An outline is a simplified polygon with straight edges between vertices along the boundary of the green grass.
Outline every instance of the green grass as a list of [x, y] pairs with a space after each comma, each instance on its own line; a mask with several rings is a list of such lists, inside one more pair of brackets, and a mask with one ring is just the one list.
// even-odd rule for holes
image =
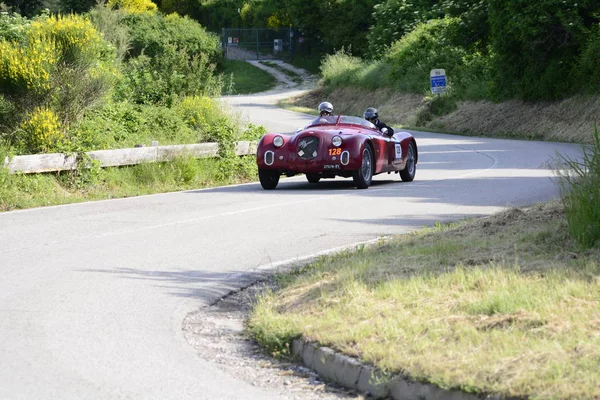
[[[224, 94], [247, 94], [263, 92], [273, 88], [276, 84], [276, 79], [270, 74], [244, 61], [234, 60], [226, 60], [224, 74], [227, 82], [229, 82], [224, 91]], [[233, 79], [228, 79], [233, 76]]]
[[304, 69], [315, 75], [319, 75], [321, 71], [320, 71], [322, 55], [318, 54], [310, 55], [303, 54], [301, 55], [296, 55], [288, 62], [293, 66]]
[[249, 320], [248, 329], [261, 345], [275, 354], [286, 354], [291, 339], [301, 337], [328, 346], [372, 364], [387, 372], [400, 373], [447, 388], [546, 399], [597, 398], [600, 394], [600, 251], [597, 247], [582, 253], [568, 235], [566, 218], [561, 203], [555, 202], [528, 209], [514, 209], [486, 218], [445, 225], [398, 237], [372, 247], [325, 257], [299, 272], [280, 276], [281, 290], [260, 298]]
[[158, 193], [205, 188], [252, 181], [257, 180], [255, 158], [251, 156], [244, 156], [236, 159], [223, 161], [216, 158], [208, 158], [198, 159], [183, 157], [167, 163], [150, 163], [127, 167], [83, 170], [79, 172], [70, 172], [39, 174], [10, 174], [4, 169], [0, 170], [0, 211], [82, 202], [86, 201], [128, 197]]
[[561, 157], [565, 165], [560, 174], [567, 217], [570, 233], [583, 248], [588, 248], [600, 243], [600, 212], [598, 208], [600, 201], [600, 137], [596, 126], [594, 133], [594, 141], [592, 145], [586, 147], [582, 160]]

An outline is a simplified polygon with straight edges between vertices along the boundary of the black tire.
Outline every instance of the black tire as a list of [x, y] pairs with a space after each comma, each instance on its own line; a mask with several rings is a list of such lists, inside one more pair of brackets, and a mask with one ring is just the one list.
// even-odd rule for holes
[[413, 181], [416, 174], [416, 155], [415, 146], [413, 142], [411, 142], [408, 148], [407, 161], [404, 169], [400, 171], [400, 175], [403, 182], [409, 182]]
[[270, 190], [275, 189], [278, 184], [280, 177], [280, 175], [278, 171], [263, 169], [259, 169], [258, 172], [260, 182], [264, 190]]
[[353, 173], [353, 179], [355, 186], [359, 189], [364, 189], [368, 188], [371, 183], [373, 176], [373, 170], [374, 166], [373, 159], [373, 154], [370, 145], [366, 144], [363, 150], [361, 162], [361, 168]]
[[321, 178], [318, 174], [306, 174], [307, 181], [310, 183], [315, 184], [319, 182]]

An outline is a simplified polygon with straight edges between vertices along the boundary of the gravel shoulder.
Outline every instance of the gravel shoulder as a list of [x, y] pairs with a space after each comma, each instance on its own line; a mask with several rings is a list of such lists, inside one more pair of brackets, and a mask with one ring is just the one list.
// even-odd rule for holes
[[214, 364], [216, 368], [258, 387], [265, 388], [278, 393], [283, 397], [292, 400], [355, 399], [364, 399], [365, 397], [357, 393], [326, 382], [315, 372], [310, 369], [298, 364], [279, 361], [265, 354], [255, 342], [251, 340], [245, 332], [245, 324], [255, 297], [262, 292], [275, 287], [274, 280], [268, 276], [266, 279], [225, 297], [214, 304], [190, 314], [184, 320], [182, 326], [184, 336], [189, 344], [195, 349], [199, 357]]

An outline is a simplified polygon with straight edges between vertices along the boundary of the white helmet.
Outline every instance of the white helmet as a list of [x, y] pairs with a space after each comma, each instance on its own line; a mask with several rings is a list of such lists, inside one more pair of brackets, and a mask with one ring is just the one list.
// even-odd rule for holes
[[318, 109], [319, 112], [322, 116], [324, 112], [325, 113], [329, 115], [331, 115], [333, 112], [333, 105], [329, 102], [323, 102], [319, 104]]

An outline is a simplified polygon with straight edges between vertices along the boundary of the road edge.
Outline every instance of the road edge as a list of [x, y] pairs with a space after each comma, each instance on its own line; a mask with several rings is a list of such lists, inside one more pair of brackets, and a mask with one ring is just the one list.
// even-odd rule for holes
[[[396, 400], [478, 400], [482, 399], [493, 400], [503, 399], [503, 396], [475, 394], [459, 390], [448, 390], [431, 383], [421, 383], [405, 376], [395, 374], [391, 375], [384, 372], [355, 358], [339, 353], [332, 349], [300, 338], [292, 341], [291, 353], [295, 360], [318, 373], [323, 378], [347, 389], [354, 390], [364, 393], [376, 399], [389, 398]], [[206, 307], [214, 306], [220, 301], [242, 290], [249, 288], [265, 279], [267, 275], [290, 272], [307, 265], [326, 255], [332, 255], [347, 251], [353, 251], [382, 244], [392, 238], [386, 236], [370, 240], [337, 247], [305, 256], [283, 261], [261, 265], [244, 272], [231, 274], [228, 278], [234, 278], [238, 283], [234, 289], [230, 287], [228, 292], [211, 303]]]

